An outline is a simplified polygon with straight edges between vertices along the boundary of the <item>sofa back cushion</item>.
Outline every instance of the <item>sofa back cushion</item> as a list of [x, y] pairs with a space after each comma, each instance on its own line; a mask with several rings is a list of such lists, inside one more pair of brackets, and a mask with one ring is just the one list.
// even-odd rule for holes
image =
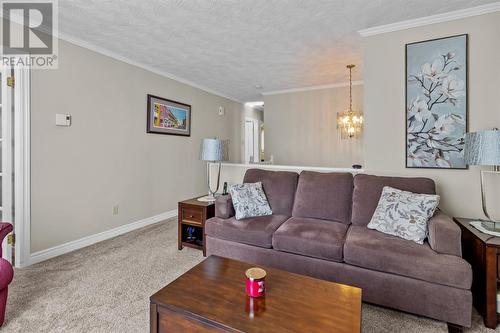
[[292, 216], [296, 217], [313, 218], [328, 220], [349, 224], [353, 190], [353, 177], [351, 173], [325, 173], [304, 171], [300, 174], [297, 188]]
[[252, 183], [261, 182], [273, 214], [291, 216], [298, 178], [298, 173], [294, 172], [278, 171], [273, 171], [258, 169], [248, 169], [245, 174], [244, 179], [244, 183]]
[[434, 180], [427, 178], [390, 177], [377, 176], [371, 175], [359, 174], [354, 177], [354, 188], [352, 208], [352, 217], [351, 221], [353, 225], [366, 226], [370, 221], [374, 213], [380, 199], [384, 186], [389, 186], [400, 190], [424, 194], [436, 194], [435, 185]]

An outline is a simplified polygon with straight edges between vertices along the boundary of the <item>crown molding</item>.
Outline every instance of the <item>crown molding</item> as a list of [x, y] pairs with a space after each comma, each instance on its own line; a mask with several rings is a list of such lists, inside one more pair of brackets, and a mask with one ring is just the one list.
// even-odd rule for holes
[[[298, 92], [310, 91], [315, 90], [319, 90], [333, 88], [347, 87], [349, 86], [349, 82], [340, 82], [342, 83], [337, 83], [322, 85], [295, 88], [291, 89], [280, 90], [264, 92], [260, 93], [264, 96], [280, 94]], [[365, 83], [362, 81], [353, 81], [352, 84], [353, 86], [362, 85]]]
[[357, 31], [363, 37], [367, 37], [392, 32], [439, 23], [481, 15], [500, 11], [500, 2], [495, 2], [493, 3], [449, 12], [420, 18], [402, 21], [385, 25], [381, 25]]
[[166, 78], [171, 79], [184, 84], [204, 91], [233, 101], [239, 103], [243, 103], [243, 102], [233, 97], [224, 94], [217, 91], [172, 74], [152, 67], [143, 63], [131, 59], [123, 56], [117, 53], [80, 39], [71, 35], [58, 31], [58, 38], [75, 45], [92, 51], [142, 69]]

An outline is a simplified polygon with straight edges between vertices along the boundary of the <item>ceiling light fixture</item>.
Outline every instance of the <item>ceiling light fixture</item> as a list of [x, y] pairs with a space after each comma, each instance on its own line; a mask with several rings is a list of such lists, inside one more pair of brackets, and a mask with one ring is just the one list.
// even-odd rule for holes
[[246, 102], [245, 105], [249, 107], [262, 107], [264, 106], [264, 102], [262, 101], [257, 101], [253, 102]]
[[355, 66], [354, 63], [346, 66], [349, 70], [349, 109], [343, 112], [337, 114], [337, 127], [340, 131], [341, 139], [347, 139], [360, 137], [362, 133], [364, 120], [363, 113], [359, 111], [353, 111], [352, 106], [352, 70]]

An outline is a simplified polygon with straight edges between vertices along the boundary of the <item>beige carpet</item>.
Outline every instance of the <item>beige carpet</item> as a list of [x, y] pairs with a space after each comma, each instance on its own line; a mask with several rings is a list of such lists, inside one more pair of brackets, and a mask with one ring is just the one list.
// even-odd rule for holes
[[[86, 248], [27, 268], [16, 270], [14, 280], [10, 287], [6, 322], [0, 332], [36, 332], [149, 332], [149, 296], [193, 266], [203, 260], [201, 252], [187, 248], [181, 251], [177, 251], [177, 228], [174, 220], [169, 220]], [[363, 305], [363, 332], [447, 332], [445, 323], [439, 322], [369, 305]], [[473, 319], [473, 326], [470, 332], [494, 332], [485, 329], [479, 316], [475, 313]]]

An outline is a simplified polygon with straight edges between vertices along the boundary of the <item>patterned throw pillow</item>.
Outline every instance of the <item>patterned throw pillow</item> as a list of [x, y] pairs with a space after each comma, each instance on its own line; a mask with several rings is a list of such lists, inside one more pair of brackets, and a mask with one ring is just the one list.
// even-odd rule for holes
[[271, 215], [272, 211], [265, 195], [261, 181], [256, 183], [250, 183], [231, 185], [229, 188], [229, 192], [232, 198], [233, 205], [235, 210], [235, 216], [237, 220], [251, 217]]
[[400, 190], [386, 186], [383, 191], [377, 207], [371, 220], [367, 227], [381, 232], [416, 242], [421, 245], [428, 234], [428, 221], [433, 215], [439, 203], [439, 195], [418, 194]]

